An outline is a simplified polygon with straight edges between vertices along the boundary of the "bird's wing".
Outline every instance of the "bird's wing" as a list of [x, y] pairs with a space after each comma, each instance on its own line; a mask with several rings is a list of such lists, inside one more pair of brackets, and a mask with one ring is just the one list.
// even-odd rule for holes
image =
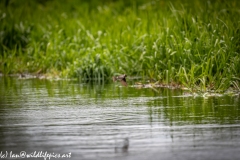
[[124, 79], [120, 79], [122, 80], [120, 81], [123, 86], [127, 86], [127, 83], [125, 77]]

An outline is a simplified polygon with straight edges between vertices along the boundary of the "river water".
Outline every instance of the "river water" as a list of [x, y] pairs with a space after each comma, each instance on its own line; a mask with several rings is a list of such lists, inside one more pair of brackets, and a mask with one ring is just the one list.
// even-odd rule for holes
[[38, 160], [50, 159], [46, 156], [51, 156], [51, 159], [78, 160], [108, 159], [127, 160], [153, 160], [157, 159], [168, 160], [214, 159], [219, 160], [240, 160], [240, 100], [239, 95], [231, 96], [221, 96], [204, 98], [196, 96], [194, 97], [180, 90], [171, 90], [164, 88], [154, 89], [138, 89], [130, 86], [124, 87], [117, 83], [81, 83], [77, 81], [60, 80], [56, 81], [33, 79], [6, 78], [0, 77], [0, 159], [23, 159]]

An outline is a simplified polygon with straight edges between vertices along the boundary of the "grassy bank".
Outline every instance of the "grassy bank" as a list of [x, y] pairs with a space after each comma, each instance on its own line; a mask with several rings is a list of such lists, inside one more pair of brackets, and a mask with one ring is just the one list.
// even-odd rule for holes
[[66, 2], [62, 0], [46, 0], [42, 1], [26, 0], [20, 1], [14, 0], [0, 2], [0, 70], [3, 74], [24, 73], [42, 73], [55, 74], [64, 77], [76, 77], [84, 79], [107, 79], [115, 73], [123, 73], [134, 76], [146, 76], [165, 84], [177, 83], [194, 90], [202, 91], [213, 90], [221, 92], [231, 87], [239, 90], [240, 80], [240, 2], [236, 0], [221, 1], [213, 0], [207, 1], [175, 0], [171, 1], [163, 0], [150, 1], [144, 0], [128, 1], [98, 0], [86, 1], [70, 0]]

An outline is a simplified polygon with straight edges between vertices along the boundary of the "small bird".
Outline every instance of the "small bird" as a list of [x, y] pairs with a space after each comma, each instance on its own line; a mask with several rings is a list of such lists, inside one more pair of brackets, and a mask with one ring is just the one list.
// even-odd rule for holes
[[126, 78], [127, 76], [125, 73], [124, 75], [114, 76], [112, 78], [114, 82], [118, 80], [120, 80], [120, 81], [123, 86], [127, 86]]

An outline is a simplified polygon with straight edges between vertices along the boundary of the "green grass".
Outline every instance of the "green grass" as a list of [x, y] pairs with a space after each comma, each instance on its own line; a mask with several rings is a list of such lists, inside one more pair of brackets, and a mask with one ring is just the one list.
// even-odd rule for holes
[[43, 1], [33, 0], [10, 0], [7, 6], [2, 0], [0, 4], [0, 70], [3, 74], [26, 73], [34, 73], [40, 70], [44, 73], [55, 73], [63, 77], [74, 77], [91, 80], [107, 79], [115, 73], [126, 73], [127, 75], [148, 77], [165, 84], [178, 83], [194, 91], [204, 91], [213, 90], [217, 92], [223, 92], [231, 87], [238, 90], [240, 85], [240, 2], [236, 0], [219, 1], [215, 0], [206, 1], [198, 0], [194, 1], [188, 0], [160, 0], [152, 1], [142, 0], [128, 1], [100, 0], [84, 1], [70, 0], [66, 2], [62, 0], [47, 0]]

